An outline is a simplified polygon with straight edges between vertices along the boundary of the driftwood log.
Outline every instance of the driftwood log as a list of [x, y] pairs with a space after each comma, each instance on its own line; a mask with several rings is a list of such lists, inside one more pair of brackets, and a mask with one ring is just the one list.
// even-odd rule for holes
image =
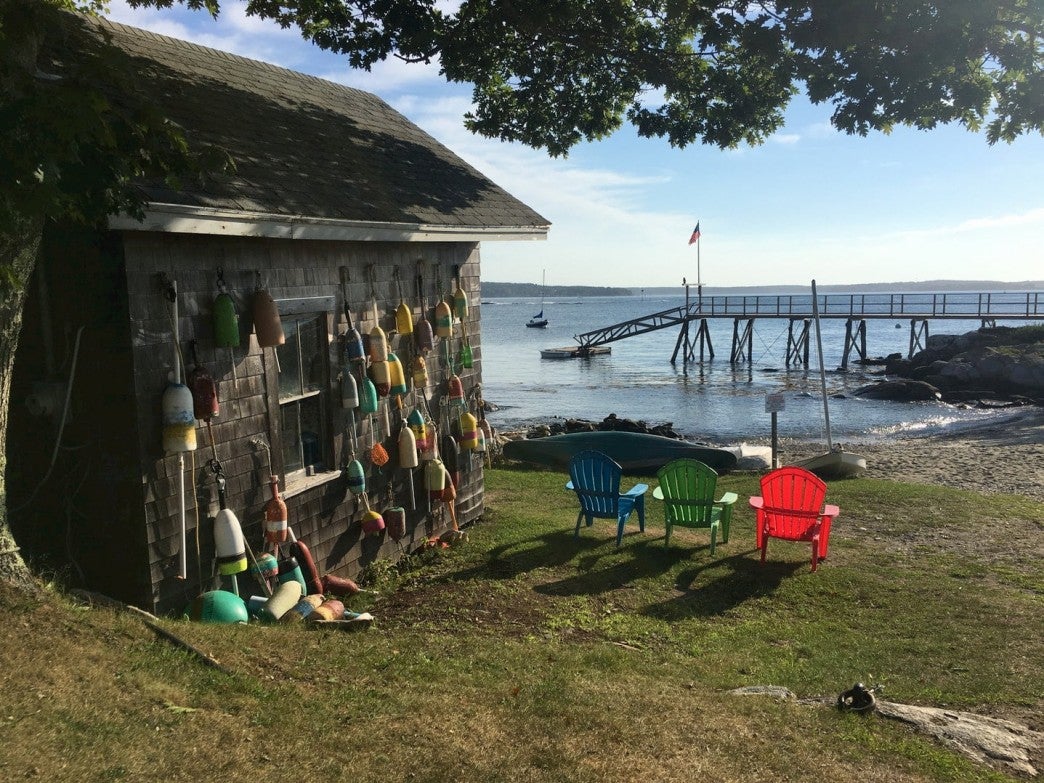
[[[1044, 734], [1016, 722], [954, 710], [903, 704], [872, 698], [870, 708], [859, 711], [865, 714], [875, 713], [885, 718], [901, 721], [934, 738], [977, 762], [997, 767], [1007, 772], [1014, 771], [1024, 775], [1035, 776], [1039, 773], [1033, 763], [1039, 763], [1044, 750]], [[729, 691], [734, 695], [762, 695], [780, 699], [797, 699], [793, 692], [779, 686], [750, 686]], [[841, 700], [818, 698], [799, 700], [804, 703], [837, 705]]]

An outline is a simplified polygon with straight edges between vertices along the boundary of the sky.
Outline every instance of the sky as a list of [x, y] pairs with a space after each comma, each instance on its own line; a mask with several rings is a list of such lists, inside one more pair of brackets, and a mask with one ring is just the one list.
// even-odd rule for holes
[[[900, 128], [887, 135], [847, 136], [829, 126], [830, 106], [814, 106], [797, 96], [788, 111], [786, 125], [761, 146], [726, 151], [699, 145], [673, 150], [665, 140], [640, 138], [627, 126], [605, 140], [581, 144], [561, 159], [521, 145], [485, 139], [465, 131], [462, 120], [471, 103], [470, 86], [446, 84], [436, 65], [409, 65], [390, 60], [367, 72], [350, 69], [345, 58], [322, 51], [291, 30], [246, 15], [244, 2], [222, 2], [219, 19], [184, 9], [131, 9], [121, 0], [111, 2], [109, 19], [306, 73], [374, 93], [552, 223], [547, 241], [485, 242], [481, 246], [482, 279], [497, 282], [540, 282], [544, 273], [548, 284], [647, 287], [682, 285], [682, 278], [708, 286], [807, 284], [813, 278], [823, 285], [951, 280], [993, 280], [1009, 282], [1044, 279], [1044, 138], [1038, 134], [990, 147], [982, 135], [953, 125], [926, 132]], [[702, 232], [699, 244], [687, 244], [697, 221]]]

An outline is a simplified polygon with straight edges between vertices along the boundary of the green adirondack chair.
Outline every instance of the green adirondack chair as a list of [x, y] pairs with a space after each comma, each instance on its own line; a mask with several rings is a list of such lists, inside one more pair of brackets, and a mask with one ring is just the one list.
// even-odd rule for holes
[[722, 543], [728, 543], [732, 509], [739, 496], [733, 492], [726, 492], [718, 500], [714, 500], [718, 475], [713, 469], [701, 462], [691, 459], [677, 459], [660, 468], [657, 474], [659, 482], [653, 493], [654, 497], [664, 502], [666, 530], [665, 545], [669, 545], [672, 528], [676, 526], [692, 528], [708, 528], [710, 532], [710, 553], [714, 555], [717, 536], [720, 530]]

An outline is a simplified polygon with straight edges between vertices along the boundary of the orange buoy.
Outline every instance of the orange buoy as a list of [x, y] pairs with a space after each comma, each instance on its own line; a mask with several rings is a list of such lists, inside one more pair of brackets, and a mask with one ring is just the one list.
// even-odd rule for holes
[[266, 541], [273, 544], [279, 544], [285, 542], [288, 536], [288, 514], [286, 504], [281, 497], [279, 491], [279, 477], [271, 474], [270, 479], [271, 498], [266, 502], [264, 509], [264, 529]]
[[353, 579], [327, 574], [322, 577], [324, 593], [342, 597], [355, 595], [361, 592], [359, 585]]

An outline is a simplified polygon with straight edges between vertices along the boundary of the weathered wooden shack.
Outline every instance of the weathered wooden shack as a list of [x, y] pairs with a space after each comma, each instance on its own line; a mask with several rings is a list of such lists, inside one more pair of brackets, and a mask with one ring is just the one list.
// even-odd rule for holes
[[[481, 383], [480, 242], [547, 238], [548, 223], [374, 95], [281, 68], [107, 21], [75, 22], [55, 65], [57, 71], [75, 61], [77, 42], [103, 32], [135, 61], [140, 89], [148, 90], [191, 141], [217, 145], [232, 153], [236, 171], [204, 183], [141, 183], [149, 203], [144, 221], [114, 215], [105, 231], [49, 226], [31, 287], [15, 371], [9, 444], [8, 497], [15, 540], [37, 568], [63, 570], [66, 580], [154, 611], [176, 612], [213, 581], [218, 471], [253, 552], [264, 550], [263, 507], [269, 497], [269, 474], [277, 475], [293, 533], [308, 544], [321, 572], [348, 576], [376, 558], [396, 559], [452, 525], [447, 503], [428, 501], [422, 469], [414, 470], [415, 510], [410, 511], [407, 473], [397, 462], [396, 441], [406, 415], [416, 410], [445, 437], [465, 406], [475, 413]], [[363, 336], [379, 324], [406, 369], [421, 353], [413, 336], [396, 330], [395, 309], [405, 300], [415, 321], [434, 320], [434, 305], [450, 296], [458, 284], [471, 307], [424, 357], [429, 381], [403, 395], [382, 396], [372, 416], [342, 405], [342, 373], [364, 383], [368, 364], [345, 360], [348, 316]], [[161, 402], [179, 369], [205, 369], [217, 382], [219, 413], [195, 424], [196, 450], [165, 454]], [[363, 502], [349, 490], [345, 469], [354, 457], [365, 469], [369, 503], [377, 510], [396, 505], [408, 509], [405, 538], [362, 534]], [[483, 512], [483, 459], [465, 452], [461, 455], [453, 512], [462, 526]], [[285, 343], [261, 348], [251, 315], [259, 292], [268, 292], [278, 307]], [[238, 341], [223, 347], [215, 332], [215, 302], [223, 292], [230, 296], [240, 319]], [[391, 459], [383, 467], [373, 460], [372, 444], [383, 444]], [[449, 391], [460, 378], [463, 401]]]

